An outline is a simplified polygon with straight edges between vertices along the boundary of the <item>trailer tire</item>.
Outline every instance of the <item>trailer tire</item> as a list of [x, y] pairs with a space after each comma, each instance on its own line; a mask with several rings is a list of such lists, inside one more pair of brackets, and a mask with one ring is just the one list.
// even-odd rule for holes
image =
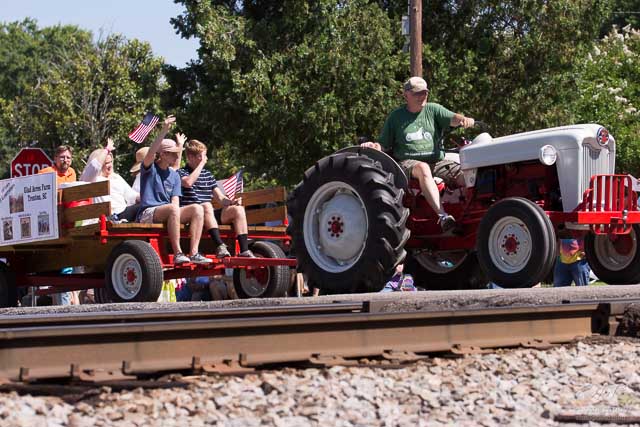
[[15, 275], [4, 263], [0, 262], [0, 308], [13, 307], [17, 306], [18, 301], [17, 298], [17, 287]]
[[481, 267], [491, 281], [502, 287], [511, 288], [531, 287], [545, 279], [553, 266], [555, 260], [556, 248], [555, 234], [551, 222], [542, 209], [533, 202], [524, 198], [513, 197], [504, 199], [494, 204], [487, 212], [479, 225], [477, 243], [477, 252]]
[[609, 284], [636, 284], [640, 282], [640, 243], [638, 240], [640, 237], [640, 225], [634, 224], [630, 233], [625, 235], [617, 235], [614, 241], [607, 235], [596, 235], [590, 232], [585, 238], [584, 247], [588, 263], [590, 267], [599, 279]]
[[[233, 278], [234, 288], [238, 296], [243, 299], [254, 298], [271, 298], [286, 297], [289, 286], [290, 276], [288, 267], [283, 265], [271, 266], [253, 268], [249, 269], [243, 268], [238, 268], [234, 269]], [[284, 252], [276, 243], [265, 241], [256, 241], [250, 247], [256, 256], [266, 258], [287, 258]]]
[[107, 261], [106, 276], [107, 296], [113, 302], [156, 302], [162, 290], [163, 272], [161, 262], [153, 247], [147, 242], [139, 240], [129, 240], [121, 243], [113, 249]]
[[375, 292], [381, 290], [397, 265], [403, 261], [406, 255], [404, 246], [410, 235], [405, 224], [410, 212], [402, 204], [404, 190], [395, 186], [393, 174], [384, 170], [380, 164], [363, 154], [344, 152], [323, 158], [305, 172], [303, 180], [292, 192], [288, 201], [288, 209], [292, 219], [287, 232], [292, 236], [292, 247], [298, 261], [298, 270], [306, 275], [310, 283], [328, 293]]

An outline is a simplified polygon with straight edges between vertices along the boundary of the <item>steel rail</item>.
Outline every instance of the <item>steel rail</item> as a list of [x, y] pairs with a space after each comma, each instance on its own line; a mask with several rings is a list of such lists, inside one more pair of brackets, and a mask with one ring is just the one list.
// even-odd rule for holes
[[607, 332], [612, 307], [596, 302], [544, 306], [434, 311], [396, 312], [379, 312], [380, 303], [361, 302], [229, 309], [150, 312], [85, 313], [68, 315], [8, 316], [0, 319], [0, 382], [29, 381], [51, 378], [68, 378], [92, 381], [128, 378], [165, 371], [182, 371], [209, 372], [260, 366], [265, 364], [309, 361], [320, 364], [343, 363], [345, 359], [378, 356], [400, 360], [418, 359], [420, 353], [449, 352], [471, 352], [486, 348], [521, 346], [544, 346], [554, 343], [563, 343], [598, 332]]

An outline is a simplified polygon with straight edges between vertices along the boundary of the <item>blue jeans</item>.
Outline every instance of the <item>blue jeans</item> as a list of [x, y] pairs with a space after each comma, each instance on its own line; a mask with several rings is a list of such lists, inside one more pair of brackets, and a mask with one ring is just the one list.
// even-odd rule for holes
[[571, 264], [565, 264], [557, 260], [555, 265], [553, 277], [553, 283], [554, 287], [559, 287], [570, 286], [572, 281], [575, 282], [576, 286], [588, 286], [589, 282], [589, 278], [590, 268], [586, 260], [581, 260]]

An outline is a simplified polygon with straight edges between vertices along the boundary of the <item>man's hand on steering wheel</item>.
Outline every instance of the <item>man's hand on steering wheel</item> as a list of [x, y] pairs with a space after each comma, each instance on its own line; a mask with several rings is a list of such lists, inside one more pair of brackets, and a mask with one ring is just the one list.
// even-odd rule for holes
[[381, 151], [382, 149], [380, 144], [376, 142], [367, 141], [360, 144], [361, 147], [364, 148], [370, 148], [375, 149]]

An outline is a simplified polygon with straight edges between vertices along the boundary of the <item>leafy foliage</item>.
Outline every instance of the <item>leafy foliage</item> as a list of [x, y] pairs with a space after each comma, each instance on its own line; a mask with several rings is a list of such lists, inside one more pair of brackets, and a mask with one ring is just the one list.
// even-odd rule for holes
[[619, 31], [615, 27], [612, 32], [599, 42], [580, 64], [577, 70], [577, 80], [579, 95], [571, 108], [577, 122], [595, 122], [606, 126], [616, 139], [617, 147], [616, 161], [618, 171], [640, 175], [640, 31], [627, 27]]
[[[400, 103], [400, 85], [408, 76], [409, 56], [401, 50], [405, 40], [400, 34], [400, 16], [406, 13], [407, 0], [177, 0], [186, 10], [171, 22], [182, 36], [200, 39], [199, 57], [183, 69], [161, 64], [147, 44], [113, 35], [93, 41], [91, 33], [69, 25], [39, 29], [33, 20], [0, 25], [0, 138], [9, 144], [0, 145], [0, 156], [8, 159], [22, 145], [34, 142], [49, 149], [61, 143], [70, 143], [85, 151], [103, 143], [108, 135], [122, 142], [146, 109], [176, 114], [181, 131], [214, 147], [209, 157], [216, 176], [222, 178], [244, 165], [251, 185], [294, 184], [314, 161], [346, 145], [352, 145], [361, 134], [375, 139], [388, 112]], [[637, 15], [619, 12], [640, 11], [639, 0], [530, 0], [508, 1], [464, 0], [423, 0], [423, 72], [431, 87], [430, 99], [451, 109], [489, 122], [494, 136], [582, 121], [599, 122], [609, 127], [618, 140], [621, 169], [636, 170], [637, 120], [637, 44], [630, 30], [597, 40], [615, 24], [637, 26]], [[593, 54], [597, 42], [600, 55]]]
[[[145, 110], [158, 111], [162, 60], [154, 57], [149, 45], [135, 40], [130, 41], [119, 35], [109, 35], [93, 43], [91, 33], [72, 26], [60, 26], [38, 29], [34, 20], [0, 25], [0, 44], [7, 53], [0, 61], [0, 110], [1, 115], [0, 132], [11, 142], [14, 151], [26, 145], [35, 145], [50, 151], [60, 144], [71, 144], [82, 155], [93, 149], [103, 145], [109, 136], [122, 143], [126, 140], [127, 134], [143, 116]], [[124, 145], [126, 151], [131, 151], [133, 147]]]
[[[247, 164], [252, 171], [272, 177], [282, 183], [291, 184], [300, 179], [303, 170], [319, 158], [343, 146], [352, 144], [358, 135], [376, 136], [387, 113], [401, 102], [398, 96], [401, 81], [407, 78], [408, 56], [400, 50], [404, 41], [400, 34], [399, 16], [406, 11], [406, 0], [372, 1], [300, 0], [209, 1], [181, 0], [187, 11], [172, 22], [183, 36], [200, 38], [199, 60], [185, 70], [173, 70], [169, 81], [186, 82], [182, 97], [173, 89], [167, 108], [177, 107], [189, 130], [216, 146], [227, 145], [232, 164]], [[575, 100], [578, 93], [573, 71], [598, 36], [604, 15], [608, 17], [614, 2], [605, 0], [505, 1], [450, 0], [423, 2], [424, 58], [425, 76], [430, 83], [432, 100], [490, 123], [494, 136], [568, 123], [572, 117], [567, 108]]]
[[398, 72], [409, 59], [397, 50], [401, 43], [388, 18], [379, 7], [358, 0], [349, 2], [288, 0], [283, 2], [244, 2], [245, 7], [241, 14], [234, 6], [185, 0], [188, 13], [174, 22], [184, 35], [195, 35], [201, 39], [200, 62], [184, 72], [196, 76], [198, 83], [187, 96], [189, 102], [181, 105], [181, 115], [189, 125], [188, 133], [197, 135], [215, 146], [227, 145], [236, 165], [245, 164], [258, 176], [264, 175], [289, 184], [299, 180], [303, 170], [315, 160], [343, 146], [353, 144], [357, 135], [375, 135], [388, 111], [398, 103]]

